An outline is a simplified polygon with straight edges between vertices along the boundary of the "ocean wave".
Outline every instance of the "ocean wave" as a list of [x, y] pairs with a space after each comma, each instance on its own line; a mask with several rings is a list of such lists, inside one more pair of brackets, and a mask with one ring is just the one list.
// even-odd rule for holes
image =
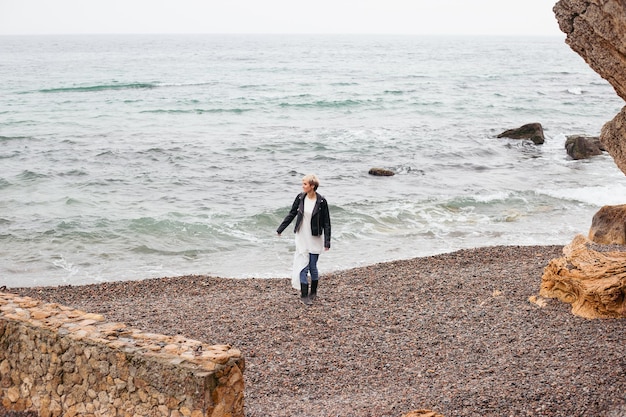
[[[495, 192], [483, 195], [477, 195], [469, 197], [466, 201], [472, 201], [480, 203], [486, 203], [503, 202], [509, 200], [514, 195], [512, 192], [504, 191]], [[519, 198], [519, 195], [516, 195], [515, 198]]]
[[48, 176], [44, 174], [29, 170], [23, 170], [18, 176], [19, 179], [25, 181], [30, 181], [39, 179], [44, 178], [48, 178]]
[[[119, 224], [122, 229], [146, 238], [153, 237], [160, 239], [164, 236], [168, 236], [170, 241], [186, 242], [191, 241], [202, 241], [211, 245], [216, 242], [227, 241], [232, 241], [232, 236], [231, 231], [227, 224], [213, 219], [204, 222], [193, 218], [176, 220], [167, 218], [161, 219], [150, 217], [142, 217], [129, 220], [127, 224]], [[170, 213], [170, 216], [176, 217], [176, 213]]]
[[626, 194], [626, 186], [620, 186], [613, 184], [610, 186], [600, 186], [571, 188], [549, 189], [536, 190], [537, 194], [544, 195], [561, 200], [583, 203], [587, 205], [600, 207], [606, 205], [619, 205], [624, 204], [624, 197]]
[[[136, 250], [144, 247], [148, 252], [139, 251], [143, 253], [154, 251], [173, 254], [186, 252], [191, 248], [198, 253], [224, 249], [224, 242], [233, 242], [237, 240], [226, 225], [204, 223], [196, 219], [175, 220], [171, 219], [162, 220], [151, 217], [146, 217], [123, 220], [93, 216], [76, 216], [63, 219], [47, 227], [43, 226], [39, 234], [30, 236], [29, 241], [35, 242], [41, 239], [49, 241], [51, 237], [58, 243], [69, 243], [86, 246], [104, 244], [108, 246], [114, 246], [128, 250]], [[79, 206], [85, 204], [81, 200], [73, 198], [66, 198], [62, 200], [66, 206]]]
[[139, 113], [165, 114], [199, 114], [210, 113], [228, 113], [239, 114], [251, 111], [253, 109], [232, 108], [223, 108], [203, 109], [198, 108], [194, 109], [164, 109], [144, 110]]
[[280, 103], [280, 107], [288, 107], [311, 108], [331, 108], [335, 109], [347, 107], [355, 107], [360, 106], [366, 104], [371, 104], [375, 102], [371, 100], [356, 100], [348, 99], [346, 100], [336, 100], [332, 101], [326, 100], [319, 100], [314, 102], [298, 103], [285, 103], [287, 102]]
[[0, 160], [5, 159], [10, 159], [18, 156], [22, 153], [18, 151], [14, 151], [9, 154], [0, 154]]
[[34, 138], [30, 136], [4, 136], [0, 135], [0, 143], [4, 143], [13, 141], [30, 140]]
[[65, 202], [65, 205], [70, 206], [83, 204], [81, 200], [73, 198], [67, 198]]
[[140, 245], [131, 249], [132, 253], [143, 254], [159, 255], [181, 257], [189, 259], [194, 259], [203, 254], [215, 253], [218, 250], [185, 249], [187, 250], [170, 250], [153, 248], [149, 246], [145, 245]]
[[[180, 83], [152, 82], [134, 82], [126, 83], [110, 82], [112, 83], [91, 85], [65, 87], [47, 88], [36, 90], [40, 93], [62, 93], [85, 92], [96, 92], [112, 90], [120, 90], [137, 89], [141, 90], [171, 87], [192, 87], [210, 85], [216, 84], [213, 82], [202, 82]], [[23, 94], [30, 93], [33, 91], [27, 91], [20, 93]]]
[[79, 169], [73, 169], [66, 172], [59, 173], [58, 176], [63, 177], [81, 177], [89, 175], [85, 170]]
[[262, 89], [270, 87], [272, 87], [266, 84], [244, 84], [239, 86], [240, 89], [250, 89], [254, 90], [258, 89]]
[[[153, 84], [156, 87], [192, 87], [201, 86], [214, 85], [218, 83], [216, 82], [188, 82], [174, 83], [158, 82]], [[195, 100], [190, 100], [193, 101]]]
[[112, 83], [114, 84], [109, 84], [86, 86], [65, 87], [44, 89], [37, 90], [41, 93], [60, 93], [83, 92], [96, 92], [110, 90], [140, 89], [150, 89], [158, 87], [160, 84], [152, 83], [134, 83], [120, 84]]
[[[475, 195], [461, 195], [448, 198], [436, 198], [420, 200], [407, 200], [368, 202], [340, 207], [332, 206], [333, 217], [337, 219], [336, 223], [344, 226], [346, 232], [353, 233], [357, 230], [369, 234], [397, 235], [420, 234], [435, 229], [441, 231], [462, 227], [466, 225], [487, 224], [516, 221], [542, 203], [532, 193], [522, 192], [491, 192], [479, 193]], [[557, 206], [558, 201], [544, 202], [548, 205]], [[338, 237], [343, 234], [338, 230]]]

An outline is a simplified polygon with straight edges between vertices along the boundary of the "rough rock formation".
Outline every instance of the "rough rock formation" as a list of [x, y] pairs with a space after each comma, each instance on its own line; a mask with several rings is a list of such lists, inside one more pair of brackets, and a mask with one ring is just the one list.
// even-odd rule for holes
[[590, 240], [596, 243], [606, 245], [626, 245], [626, 205], [618, 205], [616, 206], [604, 206], [594, 215], [588, 236]]
[[599, 140], [599, 137], [591, 137], [579, 135], [574, 135], [566, 137], [565, 148], [569, 156], [574, 160], [585, 159], [602, 154], [603, 147]]
[[[626, 317], [626, 252], [620, 251], [605, 252], [610, 246], [597, 245], [583, 236], [577, 236], [564, 250], [565, 257], [553, 260], [545, 269], [540, 294], [572, 304], [572, 313], [590, 318], [609, 317]], [[626, 0], [559, 0], [553, 9], [561, 30], [566, 34], [566, 43], [585, 60], [590, 67], [610, 83], [621, 98], [626, 100]], [[626, 174], [626, 108], [622, 108], [621, 112], [603, 126], [599, 140], [614, 159], [619, 169]], [[595, 215], [589, 235], [594, 241], [615, 243], [624, 237], [622, 218], [615, 212], [601, 211]]]
[[530, 123], [522, 126], [518, 128], [506, 130], [497, 136], [499, 138], [524, 139], [528, 139], [537, 145], [545, 143], [545, 138], [542, 125], [539, 123]]
[[606, 123], [602, 128], [600, 136], [601, 141], [615, 161], [618, 167], [622, 172], [626, 173], [626, 106], [611, 121]]
[[[612, 85], [619, 96], [626, 100], [626, 3], [622, 0], [560, 0], [554, 7], [554, 12], [561, 30], [566, 34], [566, 43], [585, 60], [591, 68]], [[626, 174], [626, 109], [623, 110], [602, 128], [600, 139], [621, 170]]]
[[556, 298], [563, 302], [572, 304], [572, 313], [585, 318], [626, 318], [626, 252], [618, 250], [611, 246], [604, 245], [598, 245], [581, 235], [577, 235], [572, 242], [563, 249], [563, 257], [552, 260], [544, 270], [540, 292], [541, 297]]

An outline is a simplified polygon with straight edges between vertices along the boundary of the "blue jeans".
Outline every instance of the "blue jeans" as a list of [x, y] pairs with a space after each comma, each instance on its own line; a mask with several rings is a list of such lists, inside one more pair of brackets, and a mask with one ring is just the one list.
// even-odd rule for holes
[[320, 254], [315, 254], [309, 253], [309, 264], [304, 268], [300, 272], [300, 282], [303, 284], [308, 284], [307, 275], [310, 270], [310, 272], [312, 281], [316, 281], [319, 279], [319, 275], [317, 267], [317, 262]]

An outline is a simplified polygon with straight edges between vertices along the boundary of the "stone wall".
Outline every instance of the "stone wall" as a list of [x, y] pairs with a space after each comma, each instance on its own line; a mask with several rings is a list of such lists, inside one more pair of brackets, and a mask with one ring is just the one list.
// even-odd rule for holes
[[7, 293], [0, 293], [0, 400], [3, 407], [9, 410], [22, 411], [33, 410], [43, 417], [58, 416], [94, 416], [243, 417], [244, 361], [241, 352], [226, 345], [211, 346], [182, 337], [144, 333], [120, 323], [106, 322], [103, 316]]

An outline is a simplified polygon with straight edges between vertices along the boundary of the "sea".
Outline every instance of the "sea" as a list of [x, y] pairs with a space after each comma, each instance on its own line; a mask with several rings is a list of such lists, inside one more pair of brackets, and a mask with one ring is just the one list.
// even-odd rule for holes
[[[197, 274], [234, 278], [285, 278], [290, 275], [294, 248], [292, 225], [279, 237], [275, 231], [301, 189], [301, 177], [312, 172], [320, 178], [319, 193], [328, 199], [332, 222], [332, 246], [318, 261], [321, 274], [382, 262], [434, 255], [469, 248], [502, 245], [566, 245], [578, 234], [587, 234], [593, 216], [601, 206], [626, 203], [626, 179], [609, 154], [573, 161], [563, 148], [567, 135], [595, 135], [625, 105], [610, 86], [558, 37], [498, 37], [342, 35], [69, 35], [65, 36], [0, 36], [0, 284], [9, 287], [75, 285]], [[543, 124], [545, 144], [496, 137], [505, 130], [536, 122]], [[367, 173], [372, 167], [392, 170], [396, 175], [381, 178]]]

